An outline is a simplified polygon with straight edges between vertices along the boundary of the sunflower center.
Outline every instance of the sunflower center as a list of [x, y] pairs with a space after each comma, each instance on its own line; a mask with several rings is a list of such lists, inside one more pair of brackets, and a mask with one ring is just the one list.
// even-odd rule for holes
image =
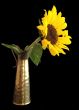
[[48, 24], [47, 28], [48, 28], [47, 36], [47, 40], [51, 41], [52, 44], [56, 44], [56, 43], [58, 39], [58, 37], [56, 29], [53, 27], [55, 26], [53, 26], [49, 24]]

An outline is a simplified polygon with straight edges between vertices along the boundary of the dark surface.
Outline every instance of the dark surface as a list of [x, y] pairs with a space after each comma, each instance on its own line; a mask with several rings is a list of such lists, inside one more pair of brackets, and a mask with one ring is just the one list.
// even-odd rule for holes
[[65, 110], [79, 110], [79, 71], [79, 21], [79, 16], [78, 9], [79, 11], [78, 1], [76, 0], [71, 2], [68, 0], [31, 0], [31, 1], [24, 3], [26, 2], [8, 2], [0, 3], [0, 43], [4, 42], [5, 43], [14, 43], [18, 45], [22, 48], [26, 47], [24, 46], [28, 44], [29, 44], [35, 40], [38, 36], [38, 32], [36, 28], [38, 24], [38, 19], [42, 17], [44, 13], [43, 9], [47, 9], [47, 10], [51, 9], [54, 4], [57, 7], [58, 11], [62, 11], [64, 17], [65, 16], [66, 17], [66, 21], [68, 24], [69, 35], [73, 36], [72, 37], [72, 44], [68, 47], [70, 48], [70, 52], [67, 51], [67, 55], [62, 55], [61, 53], [60, 57], [55, 57], [51, 56], [48, 50], [45, 50], [42, 57], [42, 61], [37, 68], [29, 59], [30, 76], [31, 94], [31, 102], [32, 103], [27, 106], [16, 106], [12, 104], [12, 100], [14, 87], [14, 84], [16, 72], [16, 68], [12, 67], [15, 66], [15, 62], [13, 57], [11, 51], [1, 46], [0, 47], [0, 110], [47, 110], [45, 109], [51, 110], [55, 110], [60, 109]]

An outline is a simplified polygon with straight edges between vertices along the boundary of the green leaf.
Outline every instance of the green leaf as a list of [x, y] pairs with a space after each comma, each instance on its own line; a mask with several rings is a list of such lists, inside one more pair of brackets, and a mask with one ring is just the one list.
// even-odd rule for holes
[[28, 45], [28, 49], [23, 50], [27, 53], [26, 54], [27, 58], [29, 58], [31, 54], [33, 47], [32, 45], [29, 49], [29, 47]]
[[35, 45], [34, 46], [31, 52], [30, 57], [31, 61], [36, 65], [38, 65], [40, 63], [43, 51], [42, 47], [40, 43], [38, 43]]
[[2, 45], [6, 47], [7, 48], [11, 49], [14, 53], [18, 55], [19, 54], [22, 52], [22, 48], [21, 50], [20, 47], [14, 44], [10, 44], [12, 45], [2, 43]]
[[39, 37], [33, 42], [32, 43], [32, 44], [28, 46], [28, 44], [24, 49], [24, 50], [26, 53], [27, 58], [29, 58], [33, 48], [37, 43], [38, 45], [38, 42], [42, 39]]

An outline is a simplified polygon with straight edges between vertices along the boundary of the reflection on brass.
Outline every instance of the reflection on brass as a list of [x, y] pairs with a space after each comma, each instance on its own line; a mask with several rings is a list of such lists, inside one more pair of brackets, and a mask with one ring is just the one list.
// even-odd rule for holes
[[14, 104], [19, 105], [26, 105], [30, 103], [30, 90], [29, 75], [29, 70], [28, 59], [24, 59], [23, 57], [23, 59], [19, 57], [18, 59], [17, 68], [16, 76], [15, 87], [13, 101]]

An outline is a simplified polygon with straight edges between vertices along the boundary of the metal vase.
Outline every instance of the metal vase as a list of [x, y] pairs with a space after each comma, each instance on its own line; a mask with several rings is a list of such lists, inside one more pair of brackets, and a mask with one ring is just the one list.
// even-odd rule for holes
[[18, 56], [17, 68], [16, 75], [15, 86], [13, 100], [13, 104], [18, 105], [26, 105], [30, 103], [30, 85], [29, 81], [30, 83], [29, 78], [29, 68], [28, 59], [21, 56]]

